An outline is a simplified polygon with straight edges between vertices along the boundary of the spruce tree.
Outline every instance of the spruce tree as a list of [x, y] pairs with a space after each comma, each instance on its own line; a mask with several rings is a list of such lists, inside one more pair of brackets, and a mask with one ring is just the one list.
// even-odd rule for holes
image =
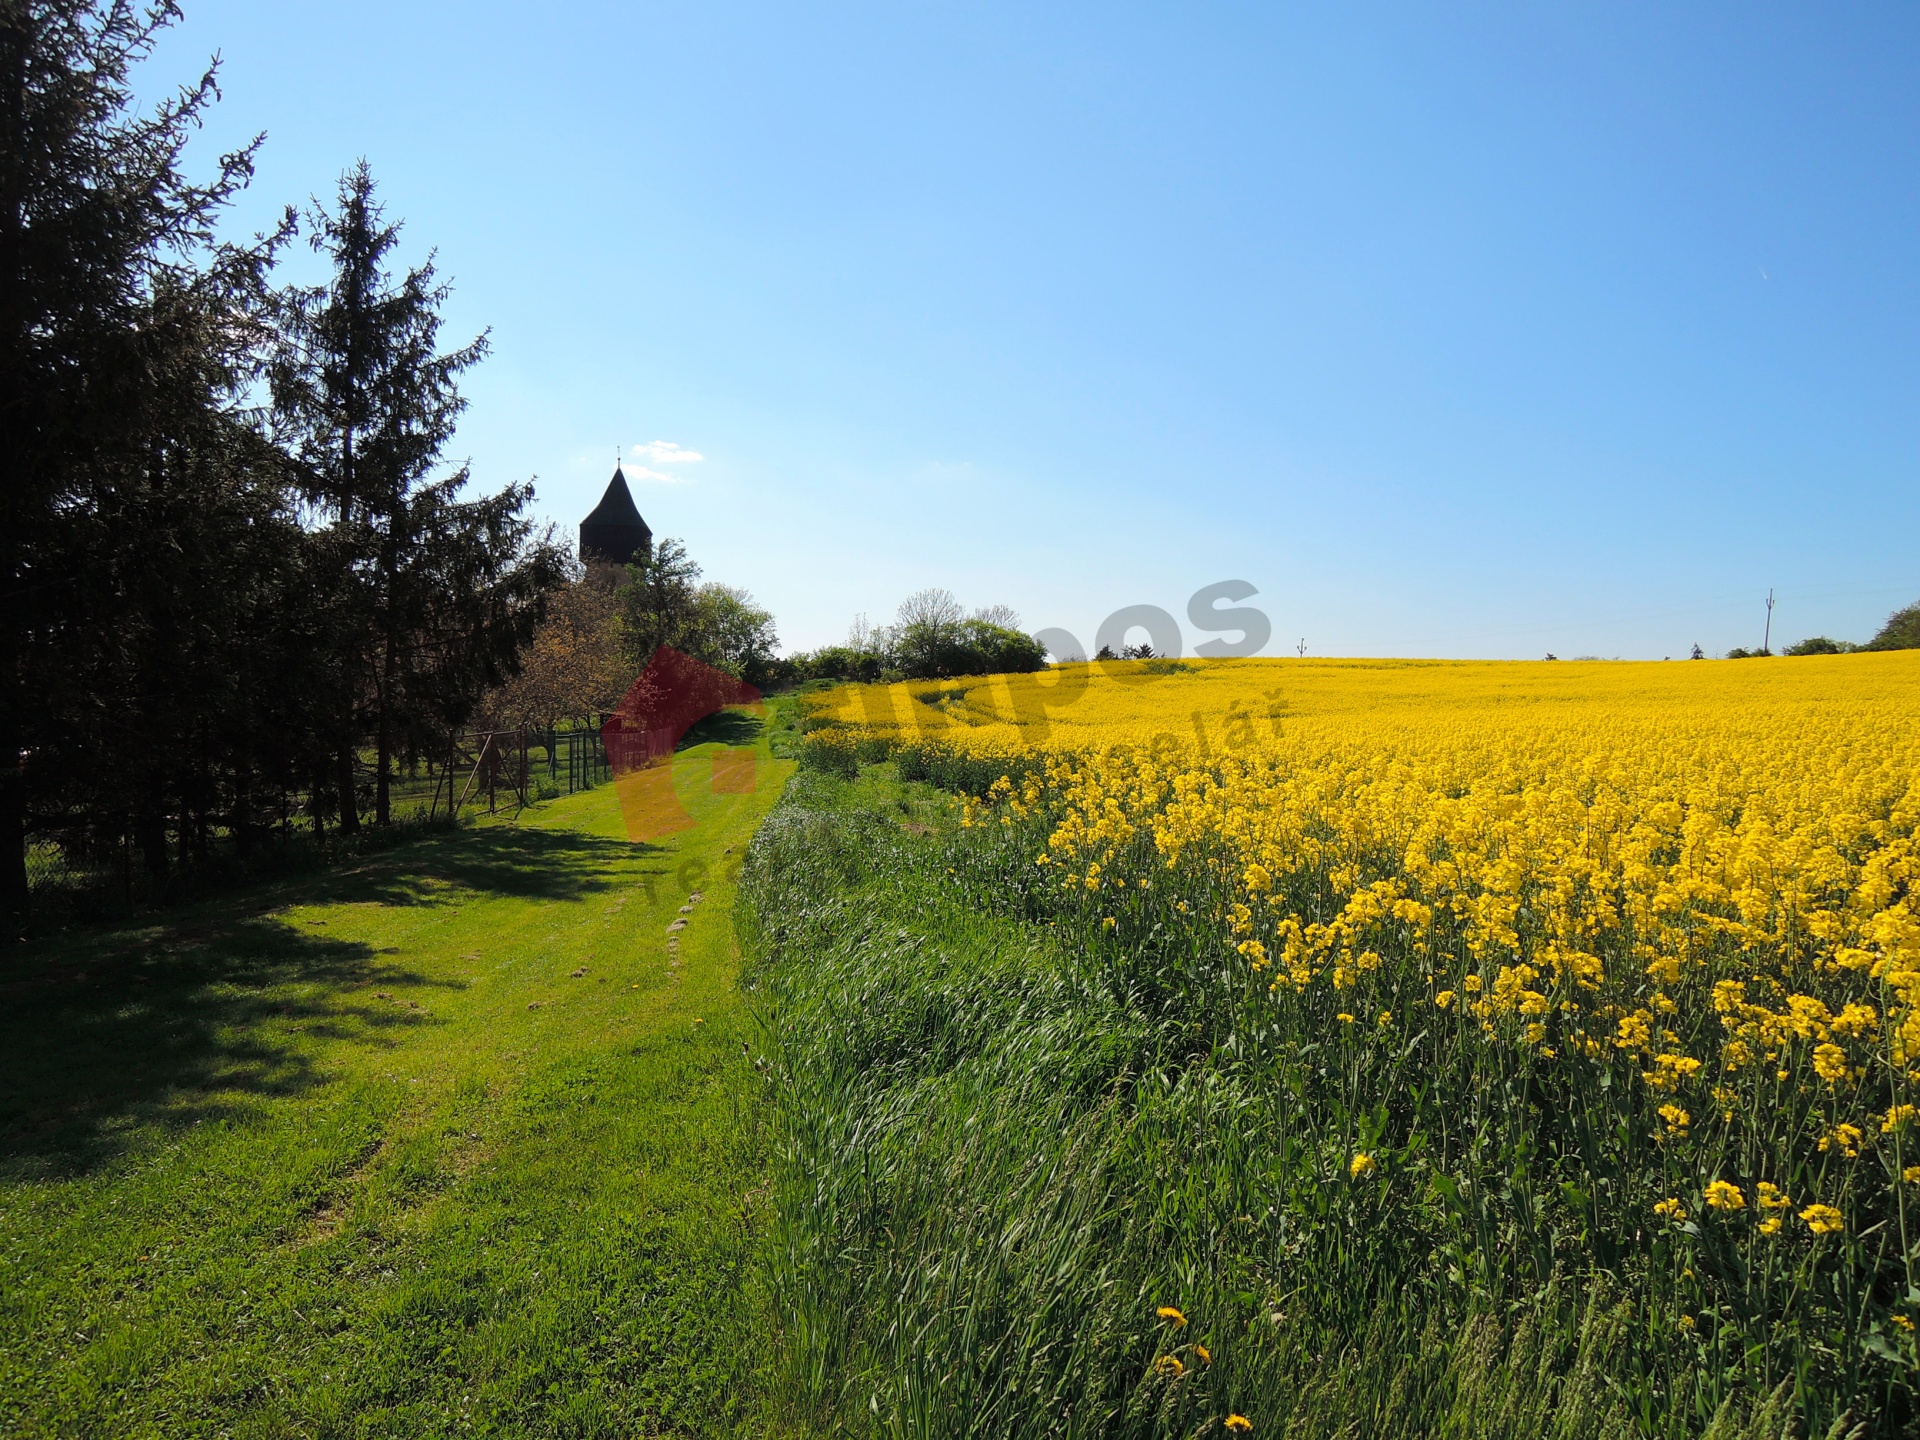
[[388, 823], [393, 757], [429, 744], [433, 727], [461, 723], [483, 689], [510, 674], [546, 594], [561, 580], [561, 558], [551, 542], [533, 542], [525, 514], [532, 488], [517, 485], [476, 501], [460, 500], [466, 469], [436, 482], [430, 478], [465, 406], [456, 382], [487, 353], [486, 335], [457, 350], [439, 352], [440, 310], [450, 291], [436, 280], [432, 259], [395, 279], [388, 266], [401, 226], [386, 221], [365, 161], [342, 177], [334, 210], [314, 209], [312, 242], [332, 263], [329, 283], [285, 292], [283, 349], [271, 376], [275, 412], [309, 499], [326, 519], [322, 542], [331, 566], [334, 767], [341, 825], [357, 826], [353, 755], [364, 737], [373, 741], [375, 821]]
[[[186, 141], [217, 94], [213, 69], [148, 115], [134, 113], [128, 72], [178, 14], [171, 4], [98, 6], [85, 0], [0, 0], [0, 452], [6, 468], [0, 479], [0, 846], [0, 907], [17, 921], [27, 909], [25, 839], [30, 789], [64, 723], [47, 698], [66, 689], [77, 647], [88, 645], [88, 532], [98, 517], [97, 492], [114, 458], [143, 452], [157, 378], [176, 373], [153, 348], [167, 336], [150, 325], [162, 293], [205, 295], [209, 282], [201, 268], [219, 211], [251, 174], [252, 146], [221, 158], [205, 184], [188, 181], [180, 167]], [[264, 256], [256, 250], [250, 260], [228, 253], [230, 281]]]

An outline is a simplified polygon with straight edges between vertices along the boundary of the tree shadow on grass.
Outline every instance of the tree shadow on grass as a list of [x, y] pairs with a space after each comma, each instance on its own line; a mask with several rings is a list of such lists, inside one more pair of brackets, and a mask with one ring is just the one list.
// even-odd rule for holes
[[762, 717], [741, 709], [728, 709], [716, 712], [696, 722], [676, 746], [676, 750], [684, 750], [701, 744], [717, 742], [741, 748], [755, 744], [766, 730]]
[[331, 1078], [311, 1041], [344, 1041], [375, 1048], [396, 1045], [410, 1029], [437, 1023], [429, 1013], [377, 993], [453, 984], [412, 970], [361, 942], [334, 939], [280, 917], [285, 906], [364, 903], [399, 906], [453, 904], [476, 893], [561, 903], [612, 888], [643, 847], [572, 831], [497, 826], [432, 836], [330, 871], [249, 889], [128, 924], [74, 930], [0, 954], [0, 1176], [70, 1177], [112, 1160], [143, 1130], [173, 1131], [246, 1113], [262, 1101], [308, 1093]]
[[0, 970], [0, 1177], [57, 1178], [82, 1174], [116, 1157], [144, 1129], [176, 1130], [243, 1114], [260, 1101], [303, 1094], [328, 1079], [300, 1038], [302, 1032], [378, 1046], [397, 1043], [403, 1030], [434, 1022], [422, 1012], [376, 998], [369, 986], [415, 987], [434, 982], [387, 961], [365, 944], [310, 936], [265, 914], [249, 914], [98, 932], [16, 952]]
[[331, 874], [311, 878], [294, 887], [300, 903], [444, 904], [450, 889], [557, 902], [572, 901], [613, 888], [637, 856], [658, 849], [574, 830], [498, 825], [428, 839]]

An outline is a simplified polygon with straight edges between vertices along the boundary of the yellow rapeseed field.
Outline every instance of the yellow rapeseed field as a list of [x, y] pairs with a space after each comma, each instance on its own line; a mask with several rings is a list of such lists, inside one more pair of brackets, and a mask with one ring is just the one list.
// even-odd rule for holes
[[[1504, 1153], [1555, 1156], [1555, 1204], [1585, 1217], [1601, 1261], [1639, 1245], [1689, 1332], [1725, 1324], [1760, 1336], [1803, 1303], [1824, 1308], [1819, 1330], [1908, 1355], [1920, 1302], [1908, 1226], [1920, 1227], [1920, 1014], [1920, 652], [1734, 661], [1509, 663], [1267, 660], [1071, 666], [1035, 675], [849, 688], [823, 697], [815, 743], [897, 753], [980, 777], [963, 819], [1026, 838], [1025, 858], [1096, 943], [1154, 943], [1178, 922], [1207, 926], [1244, 997], [1243, 1020], [1279, 1045], [1421, 1033], [1423, 1066], [1475, 1091], [1454, 1099], [1484, 1127], [1500, 1124], [1495, 1093], [1554, 1097]], [[1390, 1134], [1366, 1154], [1328, 1150], [1329, 1182], [1386, 1184], [1435, 1128], [1409, 1119], [1398, 1162]], [[1444, 1191], [1472, 1165], [1419, 1152]], [[1403, 1082], [1383, 1067], [1353, 1099], [1361, 1107]]]

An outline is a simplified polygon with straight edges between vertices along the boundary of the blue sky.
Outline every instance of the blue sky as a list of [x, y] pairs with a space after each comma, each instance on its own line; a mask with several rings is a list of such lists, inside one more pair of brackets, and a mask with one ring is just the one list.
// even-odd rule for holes
[[472, 378], [459, 448], [488, 487], [537, 474], [540, 510], [569, 527], [590, 508], [625, 445], [648, 521], [774, 610], [789, 648], [839, 640], [856, 611], [882, 619], [906, 592], [933, 584], [1088, 638], [1112, 609], [1147, 602], [1181, 615], [1192, 590], [1229, 577], [1256, 584], [1279, 652], [1304, 637], [1310, 654], [1655, 657], [1757, 644], [1771, 586], [1777, 642], [1819, 632], [1859, 639], [1920, 592], [1920, 11], [1909, 5], [943, 5], [255, 3], [193, 0], [144, 77], [152, 86], [221, 51], [225, 97], [204, 137], [206, 155], [258, 130], [269, 137], [242, 223], [318, 193], [364, 154], [416, 257], [431, 245], [454, 286], [449, 341], [490, 324], [496, 353]]

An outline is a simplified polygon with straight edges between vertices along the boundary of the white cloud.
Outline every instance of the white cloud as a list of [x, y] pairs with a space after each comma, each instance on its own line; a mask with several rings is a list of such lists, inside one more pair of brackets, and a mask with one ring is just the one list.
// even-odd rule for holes
[[655, 440], [632, 447], [633, 457], [657, 464], [685, 464], [702, 462], [704, 456], [671, 441]]
[[635, 466], [624, 471], [631, 480], [646, 480], [670, 484], [680, 484], [686, 477], [681, 474], [666, 473], [643, 466]]

